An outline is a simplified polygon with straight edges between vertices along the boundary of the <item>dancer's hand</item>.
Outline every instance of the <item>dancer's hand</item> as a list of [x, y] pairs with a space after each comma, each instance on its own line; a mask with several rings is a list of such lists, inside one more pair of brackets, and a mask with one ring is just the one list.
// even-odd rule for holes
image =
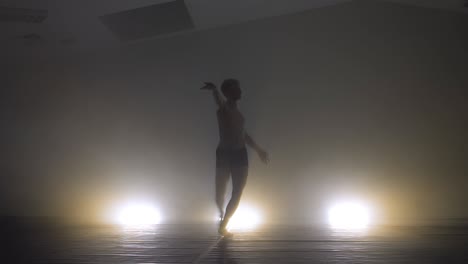
[[200, 88], [202, 90], [212, 90], [216, 89], [216, 86], [211, 82], [204, 82], [205, 84], [206, 85]]
[[268, 164], [270, 160], [269, 161], [269, 156], [267, 152], [261, 149], [260, 148], [257, 152], [257, 153], [259, 157], [263, 163]]

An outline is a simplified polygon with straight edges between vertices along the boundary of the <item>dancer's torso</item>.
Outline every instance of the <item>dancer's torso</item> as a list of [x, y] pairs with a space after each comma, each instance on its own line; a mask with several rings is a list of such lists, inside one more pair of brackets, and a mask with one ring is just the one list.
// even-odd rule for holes
[[218, 123], [220, 140], [218, 148], [229, 149], [240, 149], [245, 147], [245, 138], [244, 125], [245, 121], [243, 116], [237, 108], [226, 104], [218, 109], [217, 114]]

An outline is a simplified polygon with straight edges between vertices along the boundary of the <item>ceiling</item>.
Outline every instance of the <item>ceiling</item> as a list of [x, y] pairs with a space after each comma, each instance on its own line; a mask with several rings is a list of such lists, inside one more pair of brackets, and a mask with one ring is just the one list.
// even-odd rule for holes
[[[28, 56], [40, 53], [48, 53], [52, 52], [59, 53], [74, 50], [85, 50], [100, 47], [111, 47], [127, 44], [118, 39], [102, 22], [99, 17], [110, 14], [147, 6], [171, 2], [171, 0], [66, 0], [0, 0], [0, 7], [28, 8], [33, 9], [47, 9], [47, 18], [41, 23], [0, 22], [0, 56]], [[257, 19], [294, 13], [320, 7], [342, 3], [350, 0], [217, 0], [185, 0], [186, 5], [194, 26], [194, 30], [201, 30], [229, 25]], [[390, 0], [394, 2], [432, 8], [442, 8], [460, 12], [468, 13], [468, 8], [463, 7], [465, 0]]]

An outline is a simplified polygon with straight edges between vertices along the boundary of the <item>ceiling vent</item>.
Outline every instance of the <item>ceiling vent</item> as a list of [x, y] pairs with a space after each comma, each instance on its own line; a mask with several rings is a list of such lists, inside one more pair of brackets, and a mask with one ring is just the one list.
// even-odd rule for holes
[[5, 7], [0, 7], [0, 22], [13, 22], [36, 23], [41, 23], [47, 18], [48, 14], [48, 10], [38, 9], [17, 8]]
[[101, 22], [108, 27], [114, 34], [118, 38], [123, 41], [127, 41], [134, 40], [162, 35], [193, 29], [194, 25], [187, 8], [183, 0], [178, 0], [165, 3], [153, 5], [106, 15], [100, 17]]

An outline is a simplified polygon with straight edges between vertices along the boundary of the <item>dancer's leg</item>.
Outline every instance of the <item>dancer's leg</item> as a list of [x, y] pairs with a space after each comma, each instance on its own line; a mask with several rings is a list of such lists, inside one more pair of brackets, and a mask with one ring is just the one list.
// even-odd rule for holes
[[248, 167], [240, 167], [236, 168], [232, 168], [231, 172], [232, 174], [232, 195], [230, 200], [227, 206], [223, 221], [221, 227], [223, 229], [225, 229], [230, 219], [235, 212], [240, 202], [241, 196], [243, 192], [244, 188], [246, 184], [248, 172]]
[[220, 218], [221, 220], [224, 216], [224, 201], [226, 193], [226, 189], [229, 178], [230, 172], [229, 168], [216, 168], [216, 177], [215, 181], [216, 187], [216, 202], [219, 212]]

